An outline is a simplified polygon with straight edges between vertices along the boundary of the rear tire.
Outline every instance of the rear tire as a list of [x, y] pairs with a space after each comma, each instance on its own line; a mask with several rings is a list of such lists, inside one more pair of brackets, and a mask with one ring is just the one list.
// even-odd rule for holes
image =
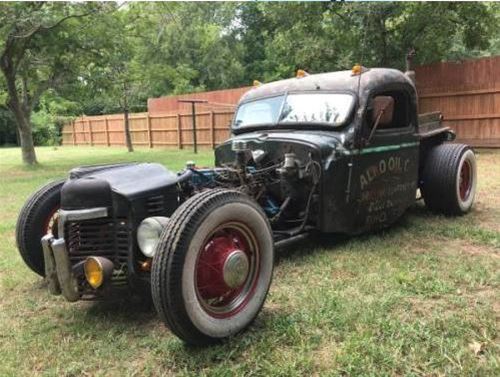
[[152, 268], [152, 291], [153, 301], [160, 316], [173, 333], [186, 342], [195, 345], [204, 345], [216, 342], [244, 330], [257, 316], [263, 305], [271, 282], [274, 258], [274, 245], [270, 225], [260, 206], [247, 196], [236, 191], [214, 189], [194, 196], [181, 205], [172, 216], [160, 239], [154, 256]]
[[65, 181], [63, 180], [49, 183], [38, 190], [27, 200], [20, 212], [16, 226], [16, 240], [18, 249], [22, 258], [28, 267], [40, 276], [45, 276], [45, 271], [43, 251], [41, 244], [41, 239], [50, 229], [51, 223], [50, 223], [60, 206], [60, 194], [61, 188]]
[[421, 190], [426, 205], [431, 211], [448, 215], [462, 215], [470, 211], [473, 204], [476, 192], [477, 174], [477, 166], [474, 152], [469, 146], [461, 144], [441, 144], [431, 149], [428, 153], [422, 175]]

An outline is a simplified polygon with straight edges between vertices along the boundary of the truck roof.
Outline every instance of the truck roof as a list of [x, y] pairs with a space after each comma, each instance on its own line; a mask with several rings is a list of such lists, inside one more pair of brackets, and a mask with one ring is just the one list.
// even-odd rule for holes
[[273, 82], [261, 85], [253, 88], [247, 92], [241, 97], [240, 102], [246, 102], [261, 98], [273, 96], [295, 91], [314, 91], [318, 90], [327, 91], [345, 91], [358, 92], [358, 84], [360, 93], [369, 91], [385, 83], [394, 83], [409, 84], [414, 87], [412, 81], [402, 72], [396, 69], [384, 68], [371, 68], [362, 73], [360, 81], [358, 75], [353, 75], [351, 70], [314, 74], [299, 78], [292, 78]]

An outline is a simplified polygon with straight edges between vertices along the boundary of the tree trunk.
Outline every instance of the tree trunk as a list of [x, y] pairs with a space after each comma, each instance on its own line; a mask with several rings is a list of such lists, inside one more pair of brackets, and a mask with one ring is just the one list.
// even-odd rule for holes
[[8, 107], [15, 117], [17, 128], [18, 140], [20, 144], [22, 153], [22, 159], [23, 163], [31, 165], [37, 164], [37, 160], [33, 140], [31, 122], [30, 124], [31, 107], [26, 103], [22, 102], [19, 97], [16, 86], [16, 77], [13, 65], [12, 59], [6, 56], [2, 56], [0, 67], [5, 77], [8, 96]]
[[129, 113], [128, 106], [124, 106], [124, 127], [126, 144], [128, 152], [134, 152], [131, 137], [129, 122]]
[[37, 164], [37, 160], [35, 151], [34, 147], [34, 143], [32, 134], [31, 127], [27, 131], [23, 130], [19, 130], [20, 142], [22, 154], [22, 159], [23, 163], [31, 165]]
[[30, 109], [23, 105], [19, 100], [17, 92], [15, 89], [15, 83], [10, 82], [9, 77], [6, 77], [9, 96], [8, 107], [12, 112], [16, 120], [17, 132], [22, 153], [22, 159], [23, 163], [31, 165], [37, 164], [37, 161], [32, 133], [32, 129], [30, 121]]

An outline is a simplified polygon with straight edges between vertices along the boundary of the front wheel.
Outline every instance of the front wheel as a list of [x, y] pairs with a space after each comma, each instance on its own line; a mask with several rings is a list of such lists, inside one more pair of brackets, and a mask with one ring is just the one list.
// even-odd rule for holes
[[42, 251], [41, 239], [44, 235], [52, 231], [54, 221], [57, 217], [57, 212], [60, 206], [60, 192], [65, 180], [61, 180], [49, 183], [37, 190], [26, 202], [20, 212], [16, 226], [16, 240], [19, 252], [27, 266], [40, 276], [45, 276], [43, 249]]
[[265, 300], [272, 279], [274, 252], [273, 238], [268, 220], [259, 205], [247, 196], [236, 191], [216, 189], [195, 195], [177, 209], [164, 230], [154, 256], [152, 271], [152, 295], [155, 306], [161, 318], [176, 335], [187, 343], [201, 345], [212, 343], [235, 334], [243, 330], [255, 319]]

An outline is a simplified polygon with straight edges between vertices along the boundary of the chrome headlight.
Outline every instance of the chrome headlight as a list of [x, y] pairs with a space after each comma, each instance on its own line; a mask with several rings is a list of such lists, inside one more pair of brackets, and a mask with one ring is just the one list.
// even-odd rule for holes
[[137, 232], [137, 240], [140, 250], [146, 257], [153, 258], [155, 250], [161, 234], [169, 219], [166, 217], [150, 217], [143, 220], [139, 226]]

